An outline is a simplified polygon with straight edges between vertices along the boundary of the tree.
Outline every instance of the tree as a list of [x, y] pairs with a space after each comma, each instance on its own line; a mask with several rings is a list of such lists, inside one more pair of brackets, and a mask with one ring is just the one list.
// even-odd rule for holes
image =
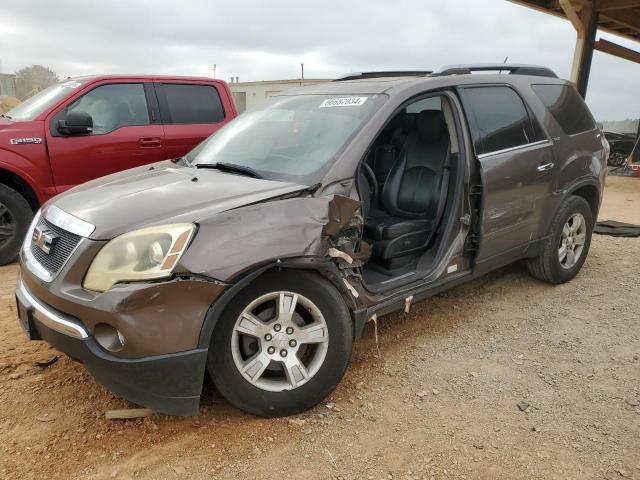
[[46, 67], [39, 65], [32, 65], [16, 72], [16, 92], [19, 99], [24, 100], [38, 92], [59, 81], [58, 77], [54, 71]]

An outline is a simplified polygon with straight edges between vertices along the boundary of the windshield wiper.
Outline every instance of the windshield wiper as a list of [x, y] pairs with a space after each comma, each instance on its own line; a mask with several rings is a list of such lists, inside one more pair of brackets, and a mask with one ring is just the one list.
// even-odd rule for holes
[[0, 117], [7, 118], [7, 119], [11, 119], [12, 117], [8, 115], [4, 114], [1, 114]]
[[249, 167], [241, 165], [230, 163], [218, 162], [214, 164], [196, 164], [195, 167], [198, 168], [205, 168], [218, 169], [224, 171], [241, 174], [247, 176], [259, 179], [263, 179], [263, 176], [253, 169]]

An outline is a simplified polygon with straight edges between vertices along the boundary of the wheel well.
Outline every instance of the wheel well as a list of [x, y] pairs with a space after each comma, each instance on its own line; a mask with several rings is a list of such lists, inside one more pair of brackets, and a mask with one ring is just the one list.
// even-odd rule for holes
[[35, 193], [28, 183], [19, 176], [12, 172], [6, 170], [0, 169], [0, 183], [5, 185], [13, 189], [22, 195], [27, 201], [34, 212], [40, 207], [40, 203]]
[[277, 275], [279, 272], [296, 270], [318, 275], [331, 284], [343, 298], [348, 309], [353, 319], [353, 313], [355, 306], [345, 291], [336, 281], [332, 279], [327, 275], [320, 272], [324, 269], [320, 266], [310, 266], [304, 258], [298, 262], [290, 261], [277, 265], [269, 265], [258, 269], [252, 273], [247, 275], [224, 292], [222, 297], [216, 300], [207, 313], [200, 335], [199, 346], [208, 348], [211, 336], [220, 317], [227, 307], [240, 292], [246, 288], [252, 283], [262, 279], [267, 275]]
[[587, 185], [579, 188], [572, 192], [572, 195], [575, 195], [584, 198], [590, 206], [593, 217], [594, 223], [597, 219], [598, 210], [599, 206], [599, 192], [597, 188], [592, 185]]

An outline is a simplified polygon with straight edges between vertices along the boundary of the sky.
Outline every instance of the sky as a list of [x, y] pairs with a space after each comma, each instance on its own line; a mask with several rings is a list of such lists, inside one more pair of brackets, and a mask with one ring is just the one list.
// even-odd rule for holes
[[[245, 81], [300, 78], [300, 62], [305, 64], [305, 78], [332, 78], [348, 72], [397, 69], [431, 70], [443, 65], [465, 63], [504, 62], [541, 64], [552, 68], [561, 77], [568, 78], [575, 44], [575, 32], [569, 22], [502, 0], [328, 0], [312, 1], [289, 0], [251, 1], [181, 0], [112, 0], [106, 1], [40, 0], [1, 0], [0, 5], [0, 71], [8, 73], [33, 64], [41, 64], [51, 68], [61, 77], [111, 73], [141, 73], [213, 76], [215, 63], [217, 77], [228, 81], [233, 76]], [[619, 120], [640, 117], [640, 65], [595, 51], [587, 101], [597, 120]], [[640, 51], [640, 44], [599, 32], [600, 36]]]

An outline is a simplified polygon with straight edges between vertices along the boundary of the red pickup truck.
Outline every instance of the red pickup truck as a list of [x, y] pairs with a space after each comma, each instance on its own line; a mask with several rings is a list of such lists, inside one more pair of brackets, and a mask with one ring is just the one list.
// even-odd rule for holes
[[65, 80], [42, 91], [0, 117], [0, 265], [14, 261], [35, 211], [51, 197], [83, 182], [122, 170], [170, 158], [179, 158], [238, 114], [226, 82], [204, 78], [145, 76], [93, 76]]

